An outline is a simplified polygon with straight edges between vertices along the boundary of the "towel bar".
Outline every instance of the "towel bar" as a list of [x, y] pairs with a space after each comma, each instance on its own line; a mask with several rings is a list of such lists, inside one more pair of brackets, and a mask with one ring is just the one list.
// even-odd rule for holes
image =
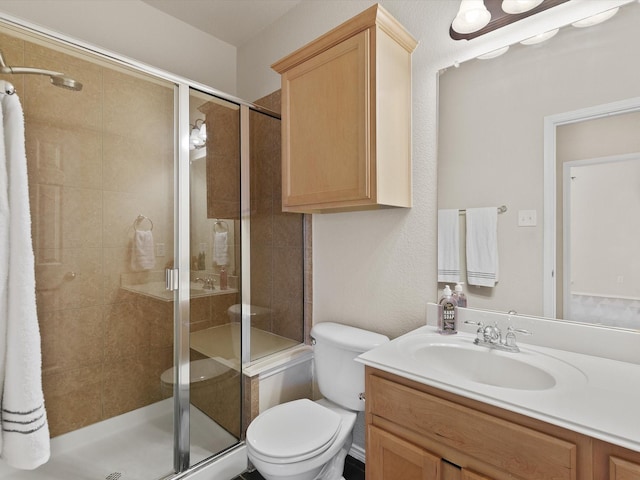
[[[501, 205], [503, 206], [497, 207], [498, 214], [500, 214], [504, 213], [508, 210], [506, 205]], [[466, 209], [460, 209], [459, 212], [459, 214], [466, 214]]]

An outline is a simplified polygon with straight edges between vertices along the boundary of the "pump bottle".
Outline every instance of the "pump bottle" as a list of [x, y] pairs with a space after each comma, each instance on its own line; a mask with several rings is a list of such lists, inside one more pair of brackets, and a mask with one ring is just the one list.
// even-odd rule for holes
[[462, 283], [457, 283], [454, 290], [453, 297], [456, 301], [457, 306], [460, 307], [466, 308], [467, 306], [467, 298], [465, 294], [463, 293], [462, 288]]
[[450, 287], [446, 285], [439, 303], [438, 328], [439, 333], [444, 335], [457, 334], [457, 304], [452, 294]]

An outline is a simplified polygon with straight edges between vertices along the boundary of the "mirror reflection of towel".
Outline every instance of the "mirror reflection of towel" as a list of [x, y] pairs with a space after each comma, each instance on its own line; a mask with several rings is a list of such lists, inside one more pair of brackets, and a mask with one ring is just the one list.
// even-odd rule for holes
[[438, 212], [438, 282], [460, 282], [460, 277], [459, 225], [459, 209], [440, 209]]
[[217, 265], [228, 265], [228, 248], [227, 244], [228, 232], [214, 232], [214, 260]]
[[466, 212], [466, 243], [467, 275], [468, 285], [494, 287], [498, 280], [497, 207], [490, 207], [486, 208], [468, 208]]
[[149, 270], [155, 268], [155, 262], [154, 241], [152, 231], [143, 231], [135, 230], [132, 244], [131, 267], [133, 271]]

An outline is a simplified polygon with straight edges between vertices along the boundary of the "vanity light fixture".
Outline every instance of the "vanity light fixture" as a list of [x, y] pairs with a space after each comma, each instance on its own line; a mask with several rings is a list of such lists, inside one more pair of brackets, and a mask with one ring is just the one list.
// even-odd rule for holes
[[538, 44], [544, 42], [548, 40], [557, 34], [559, 30], [557, 27], [556, 29], [545, 32], [534, 36], [519, 42], [523, 45], [531, 45]]
[[491, 15], [484, 4], [483, 0], [462, 0], [459, 10], [451, 26], [454, 31], [463, 34], [473, 33], [485, 27], [489, 22], [491, 18]]
[[544, 0], [503, 0], [502, 5], [502, 9], [505, 13], [510, 14], [520, 14], [528, 11], [536, 7], [541, 4]]
[[[459, 11], [457, 15], [449, 29], [449, 36], [454, 40], [470, 40], [518, 21], [537, 14], [571, 0], [462, 0]], [[473, 16], [482, 17], [483, 21], [489, 18], [488, 23], [484, 24], [478, 22], [473, 31], [469, 28], [465, 29], [465, 12]], [[506, 13], [512, 11], [521, 13]], [[471, 33], [462, 33], [464, 30]], [[485, 25], [480, 27], [478, 25]]]
[[586, 18], [573, 23], [572, 22], [572, 26], [579, 28], [583, 28], [593, 26], [603, 22], [609, 19], [615, 15], [619, 11], [619, 7], [614, 8]]
[[203, 148], [206, 144], [206, 125], [203, 119], [197, 119], [193, 125], [190, 125], [191, 130], [189, 138], [190, 151], [191, 150]]
[[509, 50], [509, 46], [507, 44], [507, 46], [494, 50], [482, 55], [481, 55], [476, 58], [483, 60], [495, 58], [500, 56], [507, 52]]

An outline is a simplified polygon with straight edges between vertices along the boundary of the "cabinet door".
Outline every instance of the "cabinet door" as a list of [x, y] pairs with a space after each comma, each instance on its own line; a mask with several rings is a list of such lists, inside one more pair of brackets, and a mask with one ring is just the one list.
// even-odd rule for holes
[[366, 199], [371, 196], [369, 165], [370, 88], [368, 71], [370, 66], [369, 47], [370, 30], [365, 30], [285, 72], [282, 77], [283, 99], [283, 168], [282, 172], [283, 204], [284, 211], [291, 211], [306, 205], [316, 205], [345, 202]]
[[368, 432], [367, 457], [366, 462], [367, 466], [366, 473], [368, 480], [440, 480], [440, 459], [434, 455], [410, 443], [374, 426], [368, 425]]
[[610, 457], [609, 465], [610, 465], [610, 480], [640, 480], [640, 464], [634, 463], [615, 457]]
[[486, 476], [475, 473], [465, 469], [462, 469], [462, 475], [461, 479], [464, 480], [493, 480], [489, 477], [486, 477]]

